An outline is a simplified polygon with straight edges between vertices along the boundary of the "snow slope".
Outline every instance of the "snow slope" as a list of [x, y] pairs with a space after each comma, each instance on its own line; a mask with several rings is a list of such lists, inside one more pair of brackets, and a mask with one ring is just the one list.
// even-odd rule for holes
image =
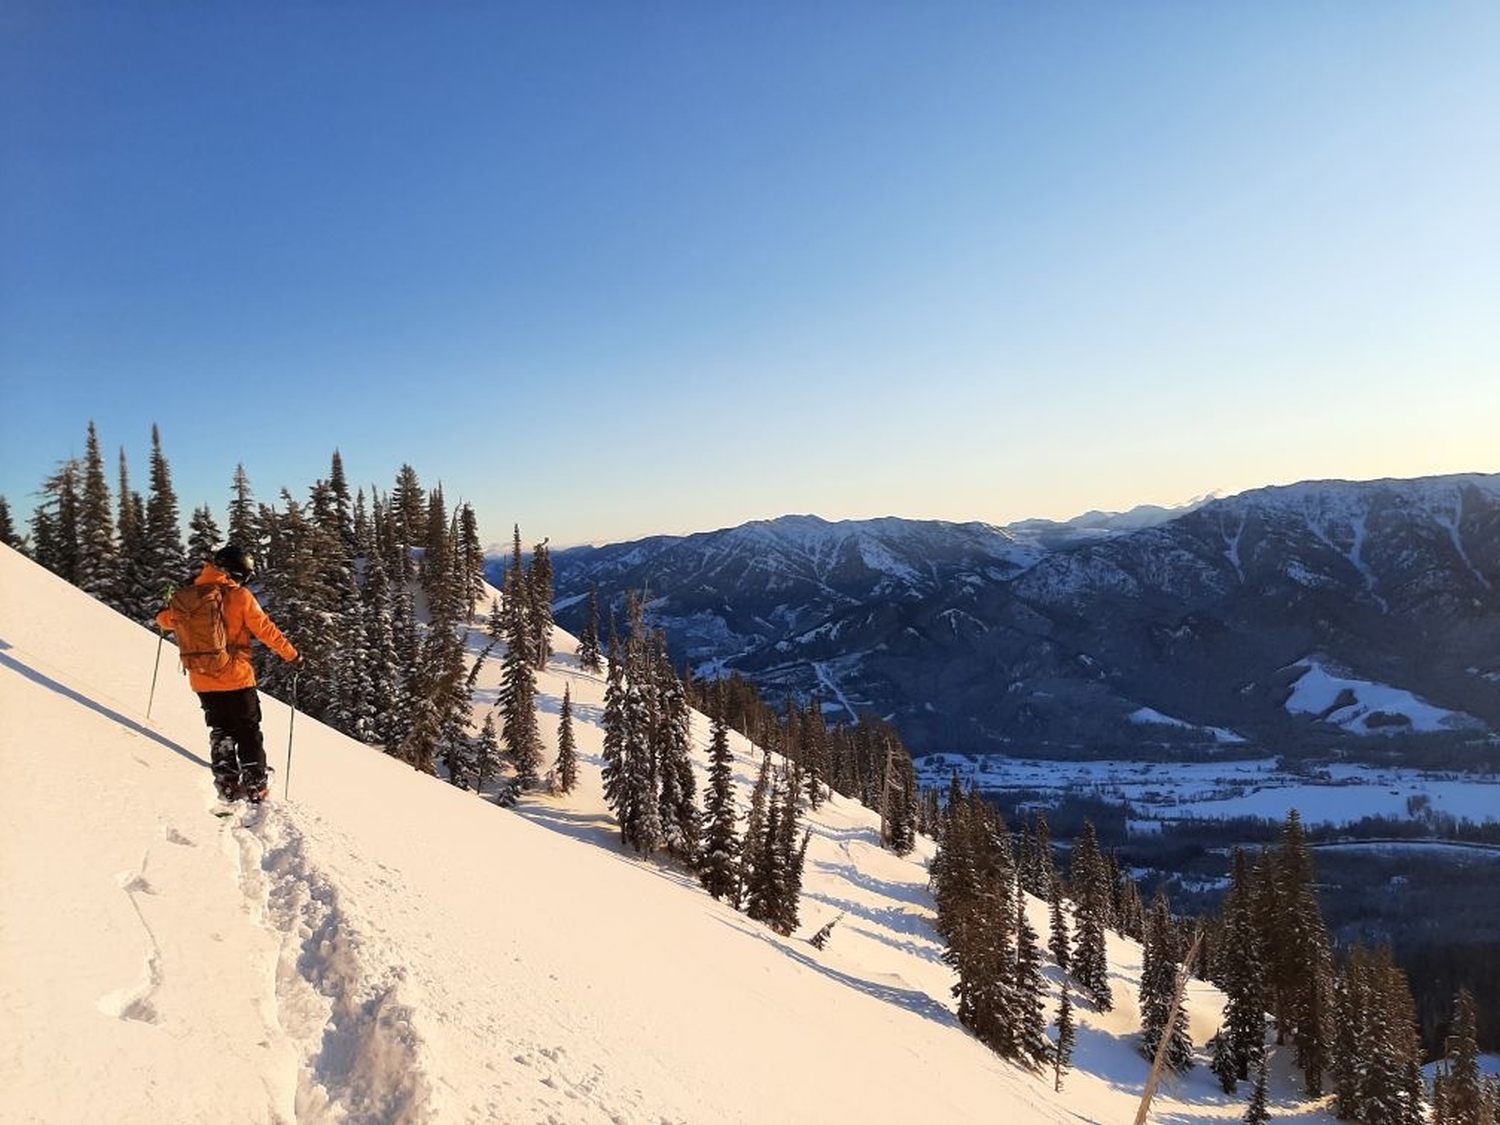
[[[620, 853], [597, 780], [603, 682], [579, 671], [569, 638], [541, 681], [544, 733], [555, 738], [555, 712], [565, 683], [577, 704], [584, 784], [569, 798], [530, 797], [511, 811], [406, 767], [264, 699], [275, 804], [215, 820], [200, 710], [165, 650], [150, 721], [145, 716], [156, 638], [3, 547], [0, 551], [0, 876], [0, 1004], [8, 1014], [0, 1068], [6, 1121], [351, 1121], [660, 1122], [1119, 1121], [1133, 1115], [1146, 1068], [1135, 1052], [1137, 946], [1113, 939], [1114, 1013], [1083, 1012], [1077, 1057], [1064, 1091], [991, 1055], [955, 1022], [925, 886], [929, 842], [905, 860], [879, 850], [873, 813], [837, 798], [814, 817], [801, 931], [784, 940], [709, 898], [683, 873]], [[1244, 1103], [1223, 1096], [1202, 1066], [1162, 1095], [1155, 1119], [1184, 1123], [1239, 1119]], [[1190, 998], [1193, 1037], [1201, 1044], [1218, 1024], [1219, 994], [1195, 983]], [[1297, 1103], [1283, 1077], [1277, 1115], [1327, 1121], [1319, 1109]], [[837, 913], [845, 916], [822, 952], [804, 939]], [[736, 738], [739, 785], [751, 785], [752, 747]], [[493, 701], [498, 665], [482, 671], [480, 700]], [[1045, 934], [1045, 905], [1032, 902], [1032, 923]], [[695, 722], [702, 770], [708, 724]]]

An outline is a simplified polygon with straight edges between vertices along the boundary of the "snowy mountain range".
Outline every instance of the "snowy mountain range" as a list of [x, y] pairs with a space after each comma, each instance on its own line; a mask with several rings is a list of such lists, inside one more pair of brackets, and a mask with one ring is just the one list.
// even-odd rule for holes
[[[3, 546], [0, 553], [0, 859], [6, 890], [0, 933], [0, 995], [10, 1031], [0, 1061], [5, 1120], [61, 1122], [654, 1122], [1115, 1122], [1133, 1117], [1147, 1070], [1138, 1052], [1140, 947], [1111, 934], [1112, 1013], [1081, 1005], [1074, 1069], [1056, 1094], [1049, 1079], [999, 1060], [958, 1025], [926, 880], [931, 840], [903, 859], [878, 846], [878, 815], [837, 795], [807, 816], [810, 838], [799, 931], [784, 939], [706, 894], [686, 871], [626, 855], [601, 793], [602, 679], [582, 671], [568, 636], [539, 679], [539, 715], [550, 761], [563, 689], [572, 691], [581, 768], [580, 787], [565, 798], [530, 792], [513, 810], [424, 774], [264, 697], [266, 741], [277, 770], [271, 804], [217, 820], [198, 701], [166, 663], [151, 695], [158, 638]], [[1243, 1116], [1202, 1064], [1158, 1094], [1155, 1119], [1201, 1125]], [[1286, 1051], [1274, 1049], [1273, 1113], [1315, 1125], [1331, 1118], [1293, 1094]], [[1223, 997], [1211, 985], [1191, 982], [1186, 1009], [1199, 1048], [1219, 1026]], [[761, 752], [733, 735], [735, 799], [744, 810]], [[701, 788], [707, 771], [708, 723], [693, 715], [694, 765]], [[499, 666], [482, 664], [476, 690], [481, 712], [497, 698]], [[1033, 927], [1046, 932], [1047, 904], [1026, 900]], [[824, 948], [807, 936], [841, 918]], [[1047, 968], [1049, 1015], [1062, 977]], [[488, 640], [476, 629], [467, 646], [472, 660]]]
[[[1008, 527], [891, 519], [833, 523], [802, 515], [685, 537], [559, 551], [554, 555], [561, 622], [577, 628], [590, 588], [618, 607], [629, 590], [650, 592], [650, 619], [666, 629], [674, 658], [702, 672], [738, 671], [771, 694], [819, 695], [831, 713], [890, 716], [917, 752], [1035, 750], [1073, 754], [1146, 747], [1176, 752], [1241, 744], [1295, 752], [1373, 738], [1437, 737], [1462, 743], [1500, 731], [1500, 475], [1475, 474], [1411, 480], [1309, 482], [1115, 517], [1095, 513], [1064, 525], [1031, 520]], [[1309, 675], [1343, 686], [1317, 709]]]

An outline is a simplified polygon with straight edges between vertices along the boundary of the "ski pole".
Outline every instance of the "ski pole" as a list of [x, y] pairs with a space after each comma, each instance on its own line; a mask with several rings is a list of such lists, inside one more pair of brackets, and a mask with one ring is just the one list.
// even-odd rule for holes
[[[160, 658], [166, 632], [158, 626], [158, 644], [150, 692], [148, 698], [148, 705], [145, 718], [149, 721], [154, 701], [154, 696], [159, 672]], [[175, 584], [169, 584], [166, 593], [166, 602], [170, 603], [175, 591]]]
[[156, 688], [159, 671], [160, 659], [164, 642], [165, 632], [159, 629], [158, 643], [150, 691], [148, 698], [148, 705], [145, 715], [146, 720], [149, 721], [154, 703], [154, 695]]
[[284, 799], [289, 799], [289, 793], [293, 740], [293, 734], [297, 705], [296, 707], [298, 674], [294, 670], [291, 683], [291, 712], [289, 721], [287, 755], [284, 790]]

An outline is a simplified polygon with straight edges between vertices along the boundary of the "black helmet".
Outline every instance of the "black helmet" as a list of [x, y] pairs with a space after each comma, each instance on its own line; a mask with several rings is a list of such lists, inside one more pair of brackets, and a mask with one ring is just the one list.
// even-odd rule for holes
[[231, 543], [218, 550], [214, 555], [212, 560], [215, 566], [222, 570], [238, 583], [245, 583], [254, 575], [256, 568], [256, 558], [238, 545]]

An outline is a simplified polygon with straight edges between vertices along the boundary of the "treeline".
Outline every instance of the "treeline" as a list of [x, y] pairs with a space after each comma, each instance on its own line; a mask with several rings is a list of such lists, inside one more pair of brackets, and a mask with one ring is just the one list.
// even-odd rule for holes
[[[1163, 892], [1144, 905], [1134, 880], [1100, 849], [1091, 823], [1072, 843], [1066, 876], [1056, 865], [1045, 813], [1029, 816], [1013, 836], [996, 808], [961, 786], [955, 772], [938, 825], [939, 849], [931, 867], [938, 931], [948, 945], [944, 957], [959, 977], [953, 989], [960, 1021], [995, 1052], [1031, 1069], [1051, 1068], [1058, 1087], [1071, 1059], [1074, 999], [1103, 1012], [1114, 1007], [1106, 954], [1110, 931], [1142, 942], [1143, 960], [1138, 999], [1141, 1055], [1179, 1073], [1193, 1065], [1194, 1052], [1181, 999], [1189, 961], [1220, 988], [1226, 999], [1222, 1026], [1208, 1044], [1212, 1069], [1227, 1094], [1250, 1082], [1246, 1121], [1265, 1121], [1267, 1037], [1288, 1048], [1311, 1099], [1333, 1092], [1332, 1108], [1340, 1118], [1377, 1125], [1417, 1125], [1430, 1119], [1450, 1125], [1496, 1125], [1500, 1083], [1485, 1080], [1478, 1070], [1477, 1012], [1471, 993], [1460, 989], [1435, 1091], [1425, 1088], [1422, 1071], [1424, 1058], [1411, 989], [1387, 949], [1334, 949], [1318, 905], [1311, 849], [1297, 812], [1290, 813], [1276, 842], [1253, 863], [1237, 849], [1232, 887], [1218, 917], [1206, 921], [1175, 917]], [[1027, 915], [1027, 895], [1048, 903], [1049, 935], [1044, 950], [1064, 979], [1061, 995], [1049, 1022], [1038, 937]]]
[[1421, 1071], [1424, 1058], [1415, 1005], [1406, 974], [1394, 964], [1389, 948], [1335, 950], [1318, 904], [1312, 850], [1296, 810], [1287, 816], [1279, 840], [1252, 864], [1244, 852], [1236, 849], [1232, 884], [1218, 917], [1207, 925], [1209, 975], [1226, 995], [1224, 1023], [1212, 1042], [1213, 1070], [1227, 1094], [1253, 1074], [1262, 1088], [1268, 1012], [1278, 1044], [1290, 1045], [1309, 1097], [1321, 1097], [1332, 1088], [1332, 1109], [1339, 1118], [1376, 1125], [1415, 1125], [1428, 1120], [1429, 1100], [1435, 1119], [1467, 1125], [1492, 1125], [1500, 1085], [1484, 1082], [1466, 1061], [1478, 1051], [1471, 999], [1462, 991], [1455, 1003], [1461, 1011], [1444, 1051], [1446, 1078], [1430, 1096]]
[[935, 791], [925, 793], [920, 789], [910, 752], [893, 726], [878, 719], [863, 719], [858, 725], [828, 724], [816, 696], [799, 708], [789, 699], [780, 712], [765, 702], [755, 684], [737, 674], [699, 682], [686, 677], [692, 705], [707, 714], [721, 714], [727, 726], [761, 747], [778, 752], [788, 762], [809, 805], [816, 810], [831, 791], [883, 813], [883, 844], [902, 856], [911, 853], [918, 833], [935, 836], [939, 805]]
[[[602, 773], [604, 795], [619, 824], [622, 842], [644, 857], [662, 851], [696, 872], [706, 891], [786, 936], [799, 925], [799, 901], [809, 833], [801, 829], [803, 781], [796, 762], [784, 755], [774, 766], [770, 746], [763, 743], [761, 765], [741, 831], [734, 790], [727, 714], [731, 689], [725, 683], [694, 685], [690, 676], [679, 678], [668, 659], [665, 634], [646, 626], [642, 602], [632, 594], [627, 602], [628, 636], [622, 641], [612, 620], [609, 628]], [[692, 759], [691, 701], [711, 716], [708, 787], [700, 808]], [[600, 670], [598, 603], [591, 599], [589, 618], [579, 642], [580, 660], [586, 669]]]
[[[121, 450], [113, 499], [95, 427], [90, 422], [84, 458], [67, 460], [43, 482], [27, 539], [16, 535], [8, 504], [0, 497], [0, 537], [50, 570], [136, 621], [149, 625], [174, 588], [194, 581], [201, 564], [227, 541], [253, 552], [260, 564], [252, 587], [306, 659], [294, 669], [261, 650], [256, 671], [262, 687], [298, 709], [429, 774], [441, 774], [459, 787], [479, 789], [501, 773], [500, 737], [525, 780], [524, 763], [539, 753], [532, 696], [525, 694], [524, 674], [508, 665], [500, 705], [504, 727], [497, 733], [491, 716], [472, 734], [472, 691], [479, 664], [468, 665], [463, 637], [484, 589], [483, 559], [474, 511], [468, 503], [448, 507], [441, 486], [424, 490], [414, 468], [403, 464], [391, 489], [351, 492], [338, 451], [333, 452], [328, 477], [315, 481], [302, 501], [283, 488], [275, 505], [257, 500], [243, 465], [236, 466], [223, 526], [207, 503], [193, 510], [183, 542], [179, 505], [159, 430], [153, 426], [148, 495], [133, 490], [125, 450]], [[544, 543], [533, 550], [529, 567], [521, 565], [518, 528], [515, 560], [504, 596], [492, 606], [490, 632], [507, 640], [529, 670], [545, 664], [551, 646], [551, 569]]]

